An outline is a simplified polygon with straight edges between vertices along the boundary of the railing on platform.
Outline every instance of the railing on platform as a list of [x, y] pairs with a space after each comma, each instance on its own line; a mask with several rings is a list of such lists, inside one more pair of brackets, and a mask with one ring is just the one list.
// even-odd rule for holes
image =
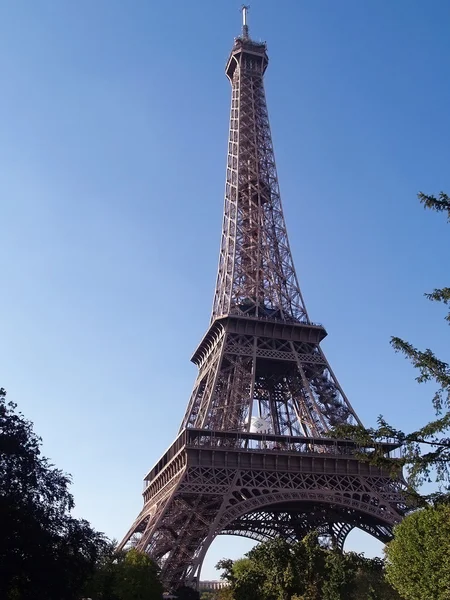
[[[265, 452], [285, 452], [323, 455], [327, 454], [338, 457], [356, 457], [374, 452], [374, 446], [362, 446], [353, 441], [343, 439], [306, 437], [243, 432], [235, 432], [201, 429], [187, 428], [182, 431], [177, 438], [145, 478], [145, 487], [183, 448], [211, 448], [227, 450], [233, 449], [242, 451]], [[398, 443], [386, 441], [377, 446], [387, 458], [401, 458], [401, 450]]]
[[[292, 436], [258, 433], [218, 431], [217, 430], [193, 429], [186, 429], [185, 445], [191, 447], [215, 447], [232, 448], [244, 450], [264, 450], [283, 451], [325, 453], [336, 455], [353, 455], [372, 452], [374, 447], [358, 445], [354, 441], [330, 438], [320, 438], [297, 436]], [[393, 458], [397, 457], [391, 454], [398, 448], [398, 444], [386, 442], [380, 445], [383, 452]]]

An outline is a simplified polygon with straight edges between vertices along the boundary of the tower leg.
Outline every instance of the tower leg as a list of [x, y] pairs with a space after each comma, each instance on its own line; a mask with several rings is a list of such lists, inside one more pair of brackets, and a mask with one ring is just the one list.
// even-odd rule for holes
[[[310, 531], [317, 531], [342, 549], [347, 535], [356, 526], [385, 542], [392, 538], [392, 526], [401, 520], [405, 507], [405, 485], [401, 479], [392, 479], [391, 474], [361, 462], [351, 454], [348, 442], [342, 448], [335, 444], [330, 447], [330, 440], [301, 440], [307, 450], [302, 453], [289, 451], [288, 437], [271, 436], [284, 451], [260, 446], [255, 449], [248, 447], [262, 437], [255, 434], [236, 434], [187, 429], [184, 433], [184, 444], [168, 450], [166, 456], [173, 456], [172, 460], [159, 461], [166, 466], [157, 473], [147, 488], [147, 499], [142, 512], [120, 546], [132, 544], [151, 555], [161, 565], [163, 582], [169, 590], [178, 587], [181, 583], [195, 584], [208, 548], [217, 535], [230, 534], [245, 536], [260, 541], [280, 536], [291, 541], [299, 540]], [[167, 481], [168, 473], [172, 473], [172, 481]]]

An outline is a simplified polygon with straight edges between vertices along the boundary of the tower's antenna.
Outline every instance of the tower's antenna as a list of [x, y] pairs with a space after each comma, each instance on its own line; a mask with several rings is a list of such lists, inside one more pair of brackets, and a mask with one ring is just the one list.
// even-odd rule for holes
[[244, 40], [249, 38], [249, 32], [247, 16], [248, 16], [248, 11], [250, 7], [249, 5], [242, 5], [242, 13], [243, 23], [242, 32]]

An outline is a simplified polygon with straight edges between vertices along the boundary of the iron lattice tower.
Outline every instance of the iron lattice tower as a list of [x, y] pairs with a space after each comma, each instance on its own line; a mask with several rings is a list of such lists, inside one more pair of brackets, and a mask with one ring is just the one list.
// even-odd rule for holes
[[[358, 459], [359, 448], [351, 442], [324, 436], [335, 425], [361, 423], [328, 364], [319, 344], [327, 334], [323, 326], [311, 322], [299, 286], [291, 254], [282, 209], [264, 89], [263, 77], [268, 64], [266, 44], [253, 41], [248, 35], [247, 8], [243, 7], [244, 21], [242, 35], [236, 38], [225, 70], [232, 89], [223, 226], [216, 287], [209, 329], [191, 359], [200, 370], [176, 440], [145, 478], [144, 507], [120, 546], [136, 545], [160, 563], [164, 584], [171, 589], [182, 582], [194, 585], [210, 542], [219, 534], [236, 534], [263, 541], [279, 535], [291, 540], [303, 537], [310, 530], [317, 529], [341, 548], [350, 529], [359, 527], [385, 542], [391, 538], [393, 526], [406, 512], [404, 480]], [[386, 454], [396, 447], [385, 444]]]

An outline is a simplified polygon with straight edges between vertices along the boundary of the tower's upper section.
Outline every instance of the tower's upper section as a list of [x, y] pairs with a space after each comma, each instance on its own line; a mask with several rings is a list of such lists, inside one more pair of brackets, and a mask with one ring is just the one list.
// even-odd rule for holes
[[[226, 73], [231, 82], [233, 81], [233, 77], [235, 70], [238, 66], [258, 71], [262, 75], [263, 75], [268, 64], [268, 59], [265, 43], [258, 43], [253, 41], [248, 38], [238, 37], [235, 40], [226, 68]], [[244, 56], [244, 61], [241, 60]]]
[[[226, 68], [226, 74], [232, 83], [234, 73], [237, 66], [253, 69], [263, 75], [268, 64], [268, 59], [266, 45], [267, 44], [253, 41], [249, 36], [249, 31], [247, 19], [248, 6], [242, 6], [243, 20], [242, 35], [236, 38]], [[245, 54], [244, 61], [242, 59]]]
[[293, 265], [282, 209], [264, 89], [263, 77], [268, 64], [266, 44], [253, 41], [249, 36], [247, 20], [247, 7], [243, 6], [243, 34], [236, 38], [226, 67], [226, 73], [232, 88], [223, 227], [219, 261], [218, 275], [213, 307], [212, 320], [230, 314], [236, 314], [251, 317], [299, 322], [309, 322]]

